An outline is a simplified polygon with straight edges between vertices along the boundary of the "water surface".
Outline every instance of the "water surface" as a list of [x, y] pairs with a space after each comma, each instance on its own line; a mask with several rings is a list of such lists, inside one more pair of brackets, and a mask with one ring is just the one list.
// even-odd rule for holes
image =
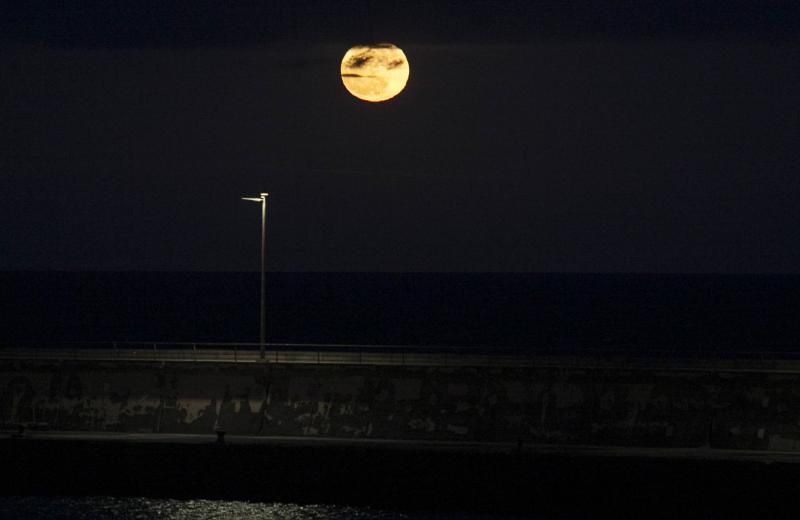
[[100, 519], [129, 520], [159, 519], [170, 520], [230, 519], [291, 520], [445, 520], [449, 519], [482, 520], [492, 518], [511, 520], [516, 517], [503, 517], [458, 513], [405, 513], [368, 508], [331, 505], [306, 505], [279, 503], [264, 503], [237, 501], [162, 499], [134, 497], [0, 497], [0, 519], [44, 519], [65, 520]]

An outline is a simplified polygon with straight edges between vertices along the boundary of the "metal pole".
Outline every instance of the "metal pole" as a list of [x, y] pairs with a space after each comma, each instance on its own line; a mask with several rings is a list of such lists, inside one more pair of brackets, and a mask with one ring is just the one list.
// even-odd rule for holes
[[259, 198], [251, 197], [242, 197], [243, 200], [256, 202], [260, 202], [262, 211], [261, 216], [261, 276], [260, 299], [260, 323], [259, 346], [260, 359], [265, 361], [266, 327], [266, 282], [265, 278], [266, 264], [266, 242], [265, 238], [266, 218], [266, 201], [269, 193], [260, 193]]
[[262, 203], [261, 241], [261, 279], [260, 302], [260, 358], [263, 362], [265, 358], [266, 318], [265, 293], [266, 292], [265, 277], [266, 264], [265, 247], [266, 204], [267, 193], [261, 193]]

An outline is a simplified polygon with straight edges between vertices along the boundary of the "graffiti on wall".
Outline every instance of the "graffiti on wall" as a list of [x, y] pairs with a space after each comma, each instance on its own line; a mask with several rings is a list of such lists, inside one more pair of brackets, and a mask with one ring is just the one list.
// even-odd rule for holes
[[601, 369], [513, 368], [447, 368], [283, 365], [254, 366], [78, 364], [0, 366], [0, 420], [7, 428], [17, 425], [58, 430], [184, 433], [211, 433], [220, 429], [233, 434], [281, 436], [307, 436], [549, 443], [638, 446], [703, 446], [791, 450], [800, 449], [800, 381], [796, 375], [749, 372], [731, 373]]

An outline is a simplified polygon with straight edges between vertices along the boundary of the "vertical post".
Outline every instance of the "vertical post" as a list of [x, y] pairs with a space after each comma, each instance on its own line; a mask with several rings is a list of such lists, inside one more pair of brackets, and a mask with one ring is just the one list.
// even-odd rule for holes
[[265, 361], [266, 325], [266, 282], [265, 278], [266, 264], [266, 204], [269, 193], [260, 193], [260, 197], [242, 197], [242, 200], [257, 202], [261, 202], [261, 261], [260, 304], [260, 321], [259, 344], [260, 361]]
[[266, 289], [265, 272], [266, 268], [265, 243], [266, 209], [266, 203], [267, 193], [261, 193], [262, 204], [261, 241], [261, 278], [260, 301], [260, 360], [265, 360], [266, 319], [266, 305], [265, 296]]

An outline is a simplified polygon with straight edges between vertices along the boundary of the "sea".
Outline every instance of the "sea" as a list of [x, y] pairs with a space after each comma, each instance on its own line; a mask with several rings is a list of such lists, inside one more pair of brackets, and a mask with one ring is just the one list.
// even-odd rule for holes
[[362, 507], [310, 504], [264, 503], [239, 501], [174, 499], [135, 497], [0, 497], [0, 519], [71, 520], [141, 520], [150, 519], [173, 520], [211, 520], [215, 519], [262, 520], [447, 520], [451, 519], [478, 520], [498, 519], [509, 520], [522, 517], [474, 514], [465, 512], [437, 513], [412, 512], [407, 513]]
[[[472, 273], [279, 273], [266, 274], [267, 343], [303, 344], [440, 346], [456, 348], [513, 349], [524, 352], [542, 351], [592, 355], [602, 351], [623, 351], [638, 355], [678, 355], [727, 356], [760, 355], [791, 356], [800, 349], [800, 275]], [[257, 342], [259, 337], [260, 274], [256, 272], [0, 272], [0, 346], [43, 346], [121, 342]]]
[[[267, 342], [309, 344], [438, 346], [457, 349], [514, 349], [520, 353], [552, 352], [587, 356], [620, 351], [639, 356], [757, 356], [794, 357], [800, 350], [800, 275], [457, 273], [268, 273], [266, 286]], [[252, 272], [35, 272], [0, 272], [0, 347], [70, 347], [76, 344], [106, 346], [111, 342], [257, 342], [259, 334], [260, 275]], [[418, 512], [409, 504], [398, 504], [395, 511], [330, 504], [326, 505], [131, 497], [0, 496], [0, 518], [65, 519], [178, 519], [249, 518], [298, 520], [337, 519], [392, 520], [512, 518], [500, 515], [483, 516], [468, 512]]]

